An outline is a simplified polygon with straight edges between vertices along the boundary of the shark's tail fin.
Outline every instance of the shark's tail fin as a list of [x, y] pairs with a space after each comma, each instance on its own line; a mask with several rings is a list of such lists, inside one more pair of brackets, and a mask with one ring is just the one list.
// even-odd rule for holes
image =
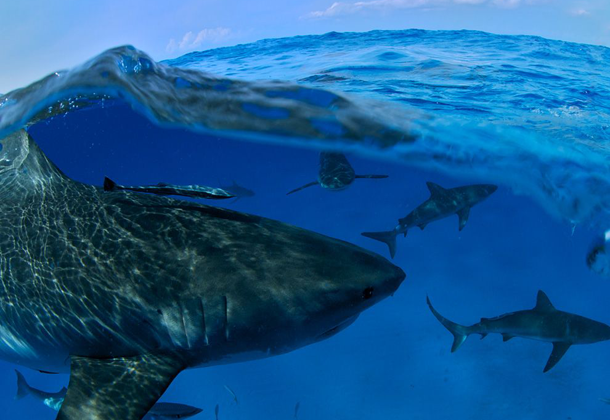
[[113, 181], [107, 177], [105, 177], [103, 187], [105, 191], [112, 191], [116, 189], [117, 184]]
[[396, 240], [397, 232], [393, 231], [371, 232], [363, 232], [362, 235], [366, 237], [380, 241], [385, 243], [388, 245], [391, 257], [394, 258], [396, 251]]
[[31, 393], [31, 389], [24, 377], [18, 370], [15, 370], [17, 377], [17, 392], [15, 398], [16, 399], [20, 399], [30, 394]]
[[470, 327], [460, 325], [449, 320], [444, 317], [439, 313], [435, 310], [431, 303], [429, 298], [427, 296], [427, 303], [430, 309], [436, 318], [440, 321], [443, 326], [453, 334], [454, 338], [453, 344], [450, 352], [455, 352], [472, 332]]

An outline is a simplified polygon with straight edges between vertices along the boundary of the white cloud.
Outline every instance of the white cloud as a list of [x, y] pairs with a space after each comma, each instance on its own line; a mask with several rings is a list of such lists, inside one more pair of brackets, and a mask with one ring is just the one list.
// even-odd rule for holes
[[588, 16], [592, 14], [587, 10], [583, 9], [574, 9], [569, 12], [574, 16]]
[[439, 2], [435, 0], [372, 0], [370, 1], [361, 1], [353, 3], [337, 2], [333, 3], [330, 7], [325, 10], [312, 12], [306, 16], [312, 18], [331, 17], [341, 15], [357, 13], [363, 11], [372, 9], [385, 10], [390, 9], [411, 8], [424, 6]]
[[347, 2], [336, 2], [326, 9], [312, 12], [304, 16], [304, 18], [325, 18], [358, 13], [370, 10], [375, 10], [386, 11], [400, 9], [419, 8], [427, 6], [433, 6], [451, 4], [471, 5], [490, 4], [498, 7], [507, 8], [514, 8], [524, 3], [531, 4], [539, 0], [370, 0], [368, 1], [360, 1], [351, 3]]
[[521, 4], [522, 0], [493, 0], [493, 4], [500, 7], [507, 8], [513, 8], [518, 6]]
[[181, 40], [177, 42], [175, 38], [170, 39], [166, 47], [166, 51], [171, 53], [177, 50], [185, 50], [196, 49], [206, 43], [216, 43], [227, 38], [232, 34], [230, 28], [219, 27], [217, 28], [207, 28], [202, 30], [195, 34], [191, 31], [185, 33]]

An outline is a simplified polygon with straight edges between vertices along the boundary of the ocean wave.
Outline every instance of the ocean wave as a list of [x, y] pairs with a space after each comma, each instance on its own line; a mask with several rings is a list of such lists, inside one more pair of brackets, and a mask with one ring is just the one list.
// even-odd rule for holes
[[108, 98], [126, 99], [134, 109], [159, 124], [178, 126], [204, 133], [250, 140], [308, 145], [320, 148], [349, 148], [367, 154], [510, 186], [514, 191], [535, 197], [550, 213], [573, 223], [604, 221], [610, 208], [609, 126], [610, 100], [610, 78], [606, 70], [610, 61], [610, 49], [524, 36], [502, 36], [470, 31], [435, 31], [407, 30], [291, 37], [188, 54], [177, 59], [159, 63], [131, 46], [112, 49], [71, 70], [55, 73], [29, 86], [0, 97], [0, 137], [19, 128], [62, 113], [98, 106]]

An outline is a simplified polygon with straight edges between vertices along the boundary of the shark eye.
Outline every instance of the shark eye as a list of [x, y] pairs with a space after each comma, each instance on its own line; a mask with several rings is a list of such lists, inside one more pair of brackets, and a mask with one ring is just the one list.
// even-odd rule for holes
[[370, 299], [373, 295], [374, 288], [373, 287], [369, 287], [365, 289], [364, 290], [362, 294], [363, 299], [366, 299], [364, 300]]

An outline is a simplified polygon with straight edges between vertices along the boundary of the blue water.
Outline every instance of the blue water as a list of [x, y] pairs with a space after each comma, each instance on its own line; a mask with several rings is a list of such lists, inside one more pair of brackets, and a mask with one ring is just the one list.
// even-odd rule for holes
[[[189, 54], [163, 64], [152, 63], [142, 52], [128, 48], [110, 51], [75, 69], [0, 98], [0, 135], [33, 121], [27, 130], [52, 160], [71, 178], [100, 186], [105, 175], [123, 184], [171, 183], [217, 185], [235, 181], [257, 192], [255, 196], [219, 205], [276, 219], [354, 243], [387, 256], [386, 246], [361, 236], [362, 231], [387, 230], [428, 197], [426, 180], [450, 187], [479, 182], [497, 182], [500, 190], [472, 210], [466, 228], [458, 233], [456, 217], [446, 218], [398, 239], [398, 252], [393, 262], [405, 270], [408, 278], [395, 295], [364, 313], [353, 326], [327, 341], [272, 359], [182, 372], [162, 398], [203, 408], [200, 418], [212, 419], [215, 404], [220, 404], [220, 419], [293, 419], [295, 403], [300, 402], [299, 419], [594, 419], [606, 417], [610, 408], [598, 398], [609, 398], [610, 342], [572, 347], [552, 372], [542, 373], [552, 345], [518, 338], [504, 344], [499, 336], [471, 337], [455, 354], [450, 353], [452, 337], [430, 313], [424, 301], [428, 294], [441, 314], [462, 324], [533, 306], [537, 290], [543, 289], [557, 308], [608, 323], [609, 280], [590, 272], [585, 263], [586, 252], [608, 218], [610, 178], [608, 165], [609, 49], [529, 37], [501, 36], [477, 32], [411, 30], [295, 37]], [[319, 148], [343, 149], [357, 173], [385, 173], [389, 179], [357, 181], [345, 191], [334, 193], [314, 187], [286, 197], [285, 193], [316, 178]], [[14, 365], [0, 364], [0, 406], [6, 419], [54, 418], [54, 412], [30, 398], [14, 402]], [[46, 375], [24, 369], [31, 384], [52, 392], [67, 384], [67, 375]], [[229, 384], [241, 401], [237, 406], [223, 386]]]

